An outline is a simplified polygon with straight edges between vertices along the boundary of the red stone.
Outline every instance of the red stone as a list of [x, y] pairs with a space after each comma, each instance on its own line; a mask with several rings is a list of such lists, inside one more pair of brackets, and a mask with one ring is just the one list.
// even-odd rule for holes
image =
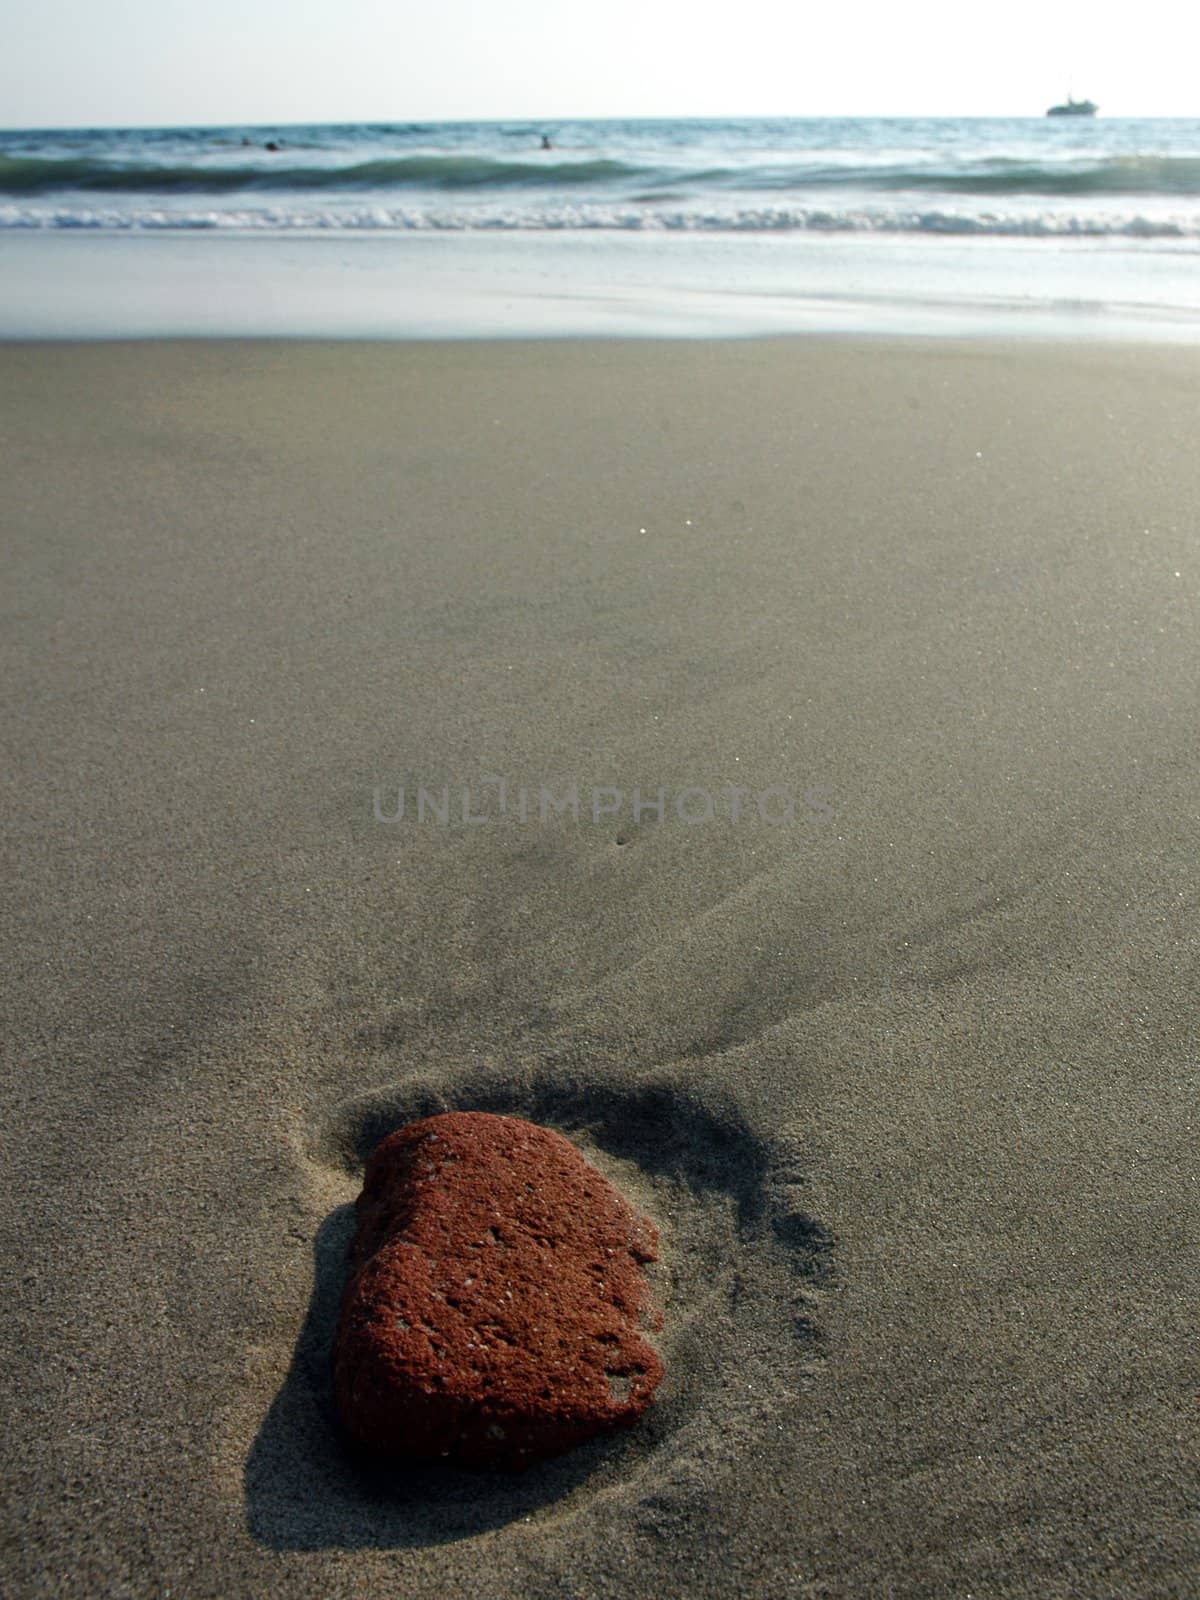
[[358, 1227], [334, 1354], [335, 1391], [345, 1432], [355, 1443], [394, 1458], [441, 1459], [467, 1466], [521, 1468], [637, 1419], [650, 1402], [664, 1368], [644, 1332], [662, 1326], [641, 1267], [656, 1258], [657, 1233], [563, 1135], [515, 1117], [458, 1111], [412, 1123], [387, 1137], [370, 1156], [357, 1206]]

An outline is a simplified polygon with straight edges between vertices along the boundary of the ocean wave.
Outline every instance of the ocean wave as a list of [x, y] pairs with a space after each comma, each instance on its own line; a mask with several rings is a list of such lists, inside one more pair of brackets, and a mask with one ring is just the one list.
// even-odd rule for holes
[[1200, 239], [1200, 215], [1150, 216], [1139, 213], [1003, 212], [937, 207], [874, 209], [867, 207], [786, 205], [724, 208], [576, 205], [478, 210], [378, 206], [215, 208], [209, 209], [36, 207], [0, 204], [0, 230], [151, 232], [345, 233], [530, 232], [603, 231], [715, 234], [730, 233], [896, 234], [1046, 238]]
[[[1200, 157], [1113, 156], [1097, 161], [1032, 163], [1021, 159], [995, 158], [962, 167], [886, 168], [854, 178], [855, 186], [889, 189], [930, 190], [956, 194], [990, 196], [999, 194], [1073, 197], [1110, 195], [1117, 196], [1175, 197], [1200, 196]], [[843, 174], [837, 181], [847, 182]]]
[[25, 197], [58, 193], [226, 194], [244, 190], [315, 191], [409, 188], [452, 190], [537, 187], [551, 189], [644, 180], [655, 171], [612, 159], [557, 160], [549, 162], [500, 160], [470, 155], [416, 155], [393, 159], [384, 158], [339, 165], [291, 165], [284, 162], [262, 161], [232, 166], [127, 162], [90, 157], [54, 158], [0, 155], [0, 194]]
[[0, 195], [23, 198], [71, 193], [187, 195], [287, 192], [339, 193], [406, 191], [481, 193], [500, 190], [586, 191], [614, 195], [681, 193], [695, 199], [722, 192], [816, 194], [835, 188], [856, 192], [921, 194], [989, 198], [1026, 195], [1044, 197], [1200, 197], [1200, 156], [1153, 154], [1085, 156], [1048, 153], [1043, 160], [1000, 156], [964, 161], [924, 158], [893, 161], [836, 160], [778, 156], [768, 162], [692, 165], [682, 161], [653, 163], [593, 154], [509, 157], [472, 153], [417, 153], [344, 161], [331, 152], [324, 163], [293, 159], [297, 152], [242, 154], [239, 161], [207, 150], [198, 160], [186, 161], [123, 159], [107, 154], [41, 156], [25, 152], [0, 155]]
[[986, 197], [1026, 195], [1052, 197], [1200, 197], [1200, 157], [1116, 156], [1105, 159], [1037, 162], [1007, 157], [991, 157], [969, 162], [831, 162], [793, 165], [781, 162], [697, 173], [695, 181], [713, 189], [735, 188], [749, 192], [798, 192], [837, 189], [876, 193], [923, 193]]

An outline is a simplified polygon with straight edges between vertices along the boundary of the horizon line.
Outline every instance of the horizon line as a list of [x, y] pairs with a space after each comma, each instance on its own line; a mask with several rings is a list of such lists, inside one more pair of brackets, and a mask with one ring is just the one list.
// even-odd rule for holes
[[[1002, 112], [831, 112], [809, 113], [758, 112], [700, 113], [638, 113], [486, 116], [293, 118], [289, 119], [157, 122], [153, 121], [70, 122], [54, 121], [0, 125], [0, 133], [68, 133], [113, 131], [260, 130], [313, 127], [447, 127], [477, 125], [542, 127], [546, 126], [597, 123], [893, 121], [1043, 121], [1047, 108], [1040, 111]], [[1098, 118], [1103, 121], [1136, 120], [1141, 121], [1200, 120], [1200, 113], [1147, 113], [1115, 111]]]

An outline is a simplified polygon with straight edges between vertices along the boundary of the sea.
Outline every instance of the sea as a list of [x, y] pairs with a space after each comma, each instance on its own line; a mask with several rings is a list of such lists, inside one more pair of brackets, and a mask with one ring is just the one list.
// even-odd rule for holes
[[14, 337], [192, 334], [377, 337], [641, 334], [695, 336], [794, 331], [970, 332], [1182, 339], [1200, 338], [1200, 120], [1097, 117], [602, 120], [0, 131], [0, 336]]

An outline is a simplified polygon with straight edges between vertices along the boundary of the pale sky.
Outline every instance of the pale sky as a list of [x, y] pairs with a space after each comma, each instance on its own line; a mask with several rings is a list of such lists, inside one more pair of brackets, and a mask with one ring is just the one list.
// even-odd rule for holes
[[0, 0], [0, 127], [161, 125], [511, 118], [543, 122], [572, 117], [719, 115], [1037, 115], [1069, 91], [1094, 98], [1109, 115], [1200, 115], [1200, 8], [1175, 0], [1149, 0], [1117, 7], [1077, 0], [1012, 0], [983, 7], [952, 0], [835, 0], [817, 7], [799, 0], [462, 0]]

